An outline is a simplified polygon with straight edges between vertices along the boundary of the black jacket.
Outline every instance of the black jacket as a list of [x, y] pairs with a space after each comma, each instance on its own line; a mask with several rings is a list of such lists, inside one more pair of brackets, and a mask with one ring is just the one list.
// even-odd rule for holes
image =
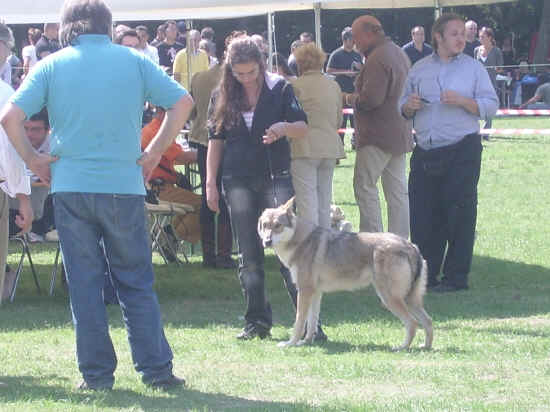
[[[282, 121], [292, 122], [299, 121], [307, 121], [307, 117], [295, 96], [291, 85], [280, 76], [267, 73], [254, 113], [251, 131], [248, 129], [242, 116], [236, 126], [229, 129], [223, 128], [219, 134], [210, 128], [209, 139], [221, 139], [225, 140], [222, 167], [222, 176], [248, 176], [269, 175], [272, 171], [275, 175], [290, 169], [290, 147], [286, 138], [278, 140], [270, 145], [265, 145], [262, 140], [266, 130], [275, 123]], [[215, 99], [215, 92], [212, 99]]]

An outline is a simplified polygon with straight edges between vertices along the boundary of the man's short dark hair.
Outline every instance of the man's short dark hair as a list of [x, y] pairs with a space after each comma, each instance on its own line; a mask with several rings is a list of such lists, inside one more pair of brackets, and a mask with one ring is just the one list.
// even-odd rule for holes
[[300, 39], [305, 38], [309, 38], [312, 42], [314, 39], [314, 35], [312, 33], [308, 32], [302, 32], [299, 37]]
[[46, 129], [50, 129], [49, 119], [48, 114], [47, 108], [45, 106], [40, 112], [36, 113], [29, 118], [30, 121], [42, 121], [44, 126]]
[[60, 40], [62, 46], [69, 46], [80, 34], [103, 34], [111, 37], [112, 25], [112, 15], [110, 10], [102, 0], [66, 0], [63, 6], [61, 15]]
[[32, 31], [32, 33], [30, 38], [33, 44], [36, 44], [40, 39], [42, 35], [42, 33], [39, 29], [33, 28]]
[[200, 35], [201, 33], [201, 39], [210, 40], [210, 41], [214, 41], [214, 39], [215, 33], [213, 28], [211, 27], [205, 27], [201, 30]]
[[435, 35], [436, 33], [443, 37], [445, 29], [447, 25], [450, 21], [460, 21], [464, 22], [464, 19], [460, 15], [453, 13], [444, 13], [435, 21], [432, 27], [431, 35], [433, 51], [437, 52], [438, 48], [437, 40]]
[[138, 39], [139, 41], [139, 37], [137, 31], [133, 29], [129, 29], [124, 31], [117, 36], [116, 37], [114, 41], [117, 44], [122, 44], [123, 39], [126, 37], [134, 37]]
[[165, 23], [160, 24], [157, 28], [156, 31], [156, 32], [160, 32], [158, 31], [165, 32], [166, 30], [167, 24]]
[[348, 26], [344, 28], [341, 34], [342, 41], [344, 41], [352, 39], [352, 28]]

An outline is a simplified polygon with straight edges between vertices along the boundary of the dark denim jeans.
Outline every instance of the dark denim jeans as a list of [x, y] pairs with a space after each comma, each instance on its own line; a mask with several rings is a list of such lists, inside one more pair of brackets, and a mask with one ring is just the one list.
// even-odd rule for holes
[[[109, 267], [127, 330], [134, 366], [141, 375], [143, 382], [148, 383], [168, 377], [172, 372], [172, 353], [164, 334], [159, 305], [153, 287], [154, 276], [152, 267], [150, 243], [147, 230], [143, 195], [127, 195], [83, 193], [55, 193], [54, 198], [54, 210], [67, 276], [71, 307], [76, 336], [78, 366], [86, 382], [92, 387], [110, 387], [113, 383], [117, 360], [108, 330], [108, 320], [102, 294], [105, 282], [105, 274]], [[105, 253], [100, 243], [100, 238], [104, 241]]]
[[[272, 325], [272, 314], [265, 290], [265, 275], [263, 267], [264, 259], [264, 250], [257, 231], [258, 219], [264, 209], [278, 206], [284, 203], [294, 195], [290, 174], [286, 173], [275, 177], [273, 181], [268, 177], [257, 176], [251, 177], [222, 177], [224, 195], [229, 209], [232, 225], [236, 235], [240, 253], [239, 272], [239, 278], [247, 306], [245, 317], [247, 324], [254, 324], [265, 330], [269, 330]], [[280, 270], [293, 303], [296, 307], [296, 288], [292, 281], [289, 270], [281, 263]]]

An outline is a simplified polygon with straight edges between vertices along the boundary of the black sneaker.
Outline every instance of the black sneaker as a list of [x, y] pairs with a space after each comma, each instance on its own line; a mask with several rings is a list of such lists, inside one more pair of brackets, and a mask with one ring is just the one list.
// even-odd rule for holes
[[183, 378], [179, 378], [172, 374], [168, 377], [163, 379], [157, 380], [148, 383], [146, 384], [152, 388], [164, 390], [168, 390], [186, 386], [186, 382]]
[[264, 339], [271, 336], [270, 331], [257, 325], [253, 324], [249, 324], [237, 335], [237, 339], [242, 340], [250, 340], [259, 337], [260, 339]]
[[436, 279], [428, 279], [427, 285], [427, 289], [429, 290], [433, 290], [435, 288], [440, 285], [440, 281]]
[[78, 384], [77, 387], [78, 390], [102, 391], [110, 391], [112, 390], [112, 386], [102, 385], [91, 385], [89, 384], [84, 380]]
[[202, 265], [203, 267], [208, 268], [217, 268], [216, 261], [214, 258], [209, 258], [205, 259], [203, 257]]

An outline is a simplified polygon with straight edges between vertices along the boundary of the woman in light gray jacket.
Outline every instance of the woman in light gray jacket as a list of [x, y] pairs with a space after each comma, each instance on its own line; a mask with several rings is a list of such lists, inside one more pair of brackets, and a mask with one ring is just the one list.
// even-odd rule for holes
[[314, 44], [311, 43], [300, 47], [294, 51], [299, 73], [299, 77], [292, 82], [295, 93], [308, 117], [308, 132], [305, 138], [297, 139], [290, 139], [291, 151], [291, 172], [293, 185], [295, 190], [297, 210], [298, 215], [324, 228], [330, 228], [330, 207], [332, 199], [332, 181], [336, 160], [345, 157], [343, 145], [337, 131], [342, 122], [342, 99], [340, 87], [335, 81], [323, 75], [321, 71], [327, 55]]

